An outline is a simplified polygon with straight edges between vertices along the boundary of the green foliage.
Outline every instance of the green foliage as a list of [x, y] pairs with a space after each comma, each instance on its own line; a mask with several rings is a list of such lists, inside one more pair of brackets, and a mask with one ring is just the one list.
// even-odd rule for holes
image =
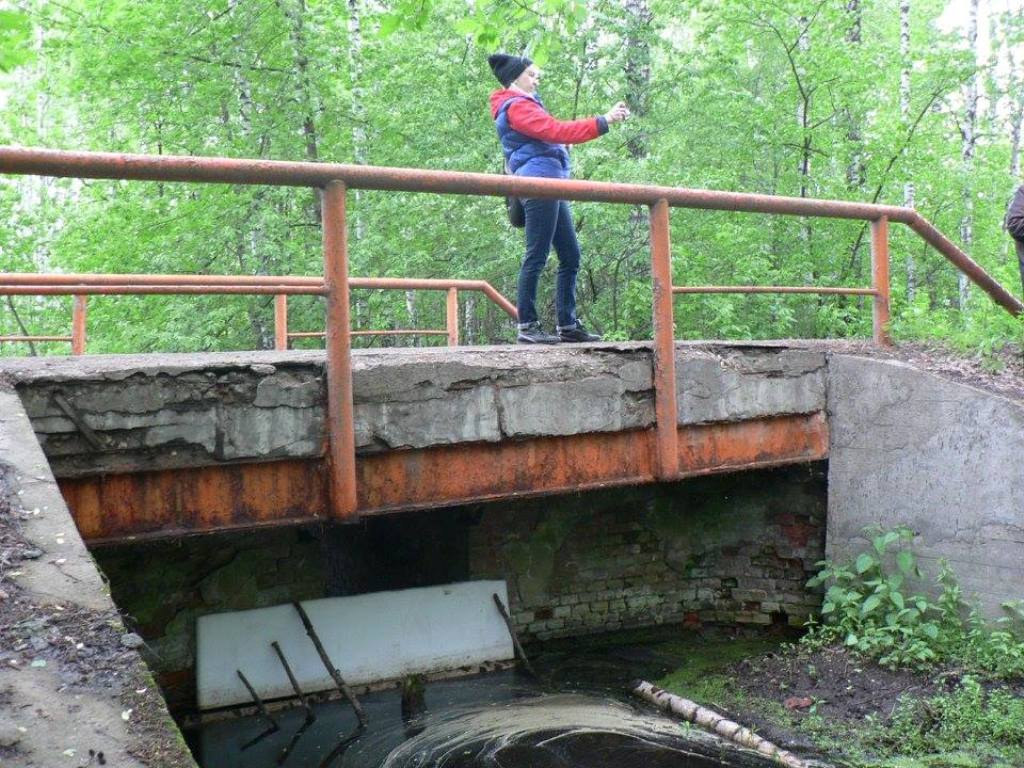
[[891, 530], [869, 529], [870, 547], [845, 563], [819, 562], [820, 571], [808, 583], [809, 587], [826, 586], [820, 622], [812, 621], [802, 643], [814, 648], [840, 641], [848, 650], [877, 660], [882, 666], [923, 669], [955, 659], [969, 671], [995, 678], [1024, 676], [1024, 641], [1020, 632], [1022, 612], [1018, 604], [1006, 604], [1007, 615], [992, 626], [966, 604], [954, 573], [946, 563], [941, 563], [934, 590], [937, 599], [907, 588], [911, 583], [922, 586], [923, 575], [911, 546], [916, 534], [906, 526]]
[[[899, 7], [895, 1], [852, 4], [751, 3], [744, 0], [686, 3], [675, 0], [393, 0], [385, 1], [261, 0], [243, 3], [65, 0], [57, 4], [29, 0], [13, 12], [0, 5], [0, 115], [0, 143], [111, 151], [347, 162], [496, 173], [500, 155], [486, 101], [494, 82], [485, 58], [496, 49], [527, 53], [544, 66], [542, 93], [553, 114], [567, 120], [602, 113], [621, 98], [631, 103], [633, 116], [602, 139], [572, 148], [576, 178], [902, 204], [904, 183], [914, 182], [916, 208], [955, 241], [971, 200], [972, 257], [1014, 291], [1020, 276], [1000, 220], [1011, 189], [1012, 115], [1024, 83], [1023, 58], [1009, 56], [1024, 35], [1020, 14], [993, 14], [992, 64], [974, 65], [960, 38], [930, 23], [946, 5], [938, 0], [913, 2], [909, 118], [900, 109]], [[316, 199], [304, 190], [3, 178], [0, 182], [0, 263], [5, 270], [50, 271], [318, 274], [322, 269]], [[523, 245], [496, 199], [363, 192], [349, 195], [352, 274], [485, 279], [512, 297]], [[676, 209], [671, 218], [676, 283], [867, 286], [871, 272], [867, 227], [860, 222]], [[270, 300], [140, 300], [105, 297], [90, 303], [90, 351], [262, 347], [272, 343]], [[955, 269], [903, 227], [892, 227], [893, 334], [898, 338], [942, 338], [981, 353], [1024, 338], [1023, 326], [973, 288], [961, 307]], [[650, 270], [645, 209], [578, 203], [575, 208], [584, 258], [578, 294], [586, 323], [616, 340], [651, 337]], [[680, 338], [864, 337], [871, 329], [871, 300], [863, 297], [680, 296], [675, 303]], [[352, 296], [357, 328], [442, 327], [445, 307], [436, 295], [359, 292]], [[70, 302], [16, 297], [0, 304], [0, 333], [66, 334]], [[511, 339], [508, 319], [480, 297], [462, 296], [461, 337], [471, 344]], [[990, 108], [979, 114], [974, 167], [962, 163], [962, 83], [981, 72]], [[296, 331], [323, 328], [322, 303], [295, 298], [290, 319]], [[544, 319], [552, 318], [551, 275], [539, 299]]]
[[22, 12], [5, 9], [0, 5], [0, 72], [8, 72], [28, 59], [30, 51], [28, 44], [32, 28], [28, 16]]
[[1018, 766], [1024, 758], [1024, 700], [1005, 687], [988, 688], [975, 678], [967, 675], [953, 692], [925, 699], [902, 699], [890, 722], [877, 729], [873, 738], [874, 746], [890, 753], [894, 751], [904, 755], [922, 755], [967, 751], [985, 758], [985, 763], [1001, 761]]

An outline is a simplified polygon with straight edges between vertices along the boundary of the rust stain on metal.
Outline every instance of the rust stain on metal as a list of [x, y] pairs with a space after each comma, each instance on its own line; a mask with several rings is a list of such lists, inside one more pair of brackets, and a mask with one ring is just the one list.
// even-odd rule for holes
[[319, 460], [291, 460], [252, 464], [227, 465], [107, 475], [90, 478], [63, 479], [59, 484], [83, 537], [90, 541], [121, 540], [137, 536], [168, 535], [264, 525], [277, 522], [312, 522], [326, 515], [326, 488], [323, 468]]
[[[365, 515], [651, 482], [655, 481], [657, 437], [654, 429], [396, 451], [357, 457], [358, 514]], [[120, 474], [61, 480], [61, 488], [84, 538], [93, 543], [275, 525], [311, 523], [328, 518], [326, 471], [321, 460], [307, 459]], [[679, 428], [679, 478], [824, 459], [828, 453], [828, 424], [822, 412], [732, 423], [685, 426]]]
[[357, 486], [361, 513], [443, 505], [537, 494], [566, 492], [612, 484], [651, 482], [653, 477], [650, 431], [628, 431], [613, 433], [596, 433], [567, 437], [552, 437], [497, 443], [481, 443], [385, 453], [360, 458], [357, 462]]
[[680, 429], [680, 466], [682, 475], [702, 474], [713, 471], [727, 471], [790, 462], [819, 460], [828, 457], [828, 424], [824, 413], [818, 412], [812, 414], [771, 417], [733, 423], [696, 425]]

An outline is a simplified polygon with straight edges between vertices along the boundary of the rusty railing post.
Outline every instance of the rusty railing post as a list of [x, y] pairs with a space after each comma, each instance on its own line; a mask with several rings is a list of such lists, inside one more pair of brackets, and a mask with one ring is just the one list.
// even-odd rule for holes
[[874, 295], [873, 308], [873, 334], [875, 343], [889, 347], [892, 343], [888, 330], [890, 319], [890, 292], [888, 218], [883, 216], [871, 221], [871, 251]]
[[72, 355], [85, 355], [87, 337], [86, 336], [86, 326], [87, 306], [88, 296], [84, 294], [74, 294], [73, 299], [72, 336]]
[[288, 333], [287, 306], [288, 298], [286, 294], [277, 294], [274, 298], [274, 317], [275, 339], [275, 350], [280, 351], [284, 351], [288, 349]]
[[346, 519], [354, 516], [357, 506], [355, 462], [354, 416], [351, 362], [351, 348], [346, 219], [346, 186], [342, 182], [334, 181], [325, 185], [322, 203], [324, 267], [326, 302], [327, 403], [331, 513], [336, 519]]
[[458, 292], [457, 288], [452, 287], [447, 290], [446, 315], [446, 329], [448, 333], [448, 346], [459, 346], [458, 311]]
[[674, 334], [674, 321], [668, 201], [663, 198], [650, 206], [650, 225], [653, 289], [653, 326], [654, 330], [653, 371], [655, 395], [657, 442], [657, 462], [656, 475], [658, 479], [671, 479], [678, 475], [679, 470], [677, 397]]

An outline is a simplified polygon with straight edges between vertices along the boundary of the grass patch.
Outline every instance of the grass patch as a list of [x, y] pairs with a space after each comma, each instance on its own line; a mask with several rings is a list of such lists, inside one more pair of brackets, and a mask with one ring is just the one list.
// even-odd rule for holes
[[743, 660], [777, 650], [782, 642], [779, 638], [759, 637], [709, 640], [696, 637], [665, 643], [664, 650], [680, 657], [683, 663], [655, 684], [671, 692], [706, 705], [717, 703], [723, 706], [728, 706], [743, 698], [734, 677], [729, 671], [730, 667]]

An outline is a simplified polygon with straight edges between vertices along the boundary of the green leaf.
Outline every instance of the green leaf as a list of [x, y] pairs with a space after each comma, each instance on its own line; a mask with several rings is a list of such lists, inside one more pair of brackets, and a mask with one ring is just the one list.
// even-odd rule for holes
[[902, 610], [904, 607], [904, 599], [901, 593], [894, 591], [889, 595], [891, 601], [898, 609]]
[[880, 605], [882, 601], [881, 597], [877, 595], [871, 595], [863, 604], [861, 608], [861, 616], [868, 616], [872, 611]]
[[858, 574], [864, 574], [876, 564], [877, 560], [868, 553], [862, 553], [857, 559], [855, 563], [855, 567]]
[[850, 632], [845, 638], [844, 643], [847, 646], [854, 646], [858, 644], [859, 640], [858, 636], [854, 633]]
[[933, 623], [929, 622], [921, 625], [921, 631], [928, 637], [933, 640], [937, 639], [939, 635], [939, 631], [938, 626]]
[[903, 550], [896, 554], [896, 563], [899, 569], [903, 574], [908, 575], [913, 571], [915, 563], [915, 558], [912, 552], [907, 550]]

